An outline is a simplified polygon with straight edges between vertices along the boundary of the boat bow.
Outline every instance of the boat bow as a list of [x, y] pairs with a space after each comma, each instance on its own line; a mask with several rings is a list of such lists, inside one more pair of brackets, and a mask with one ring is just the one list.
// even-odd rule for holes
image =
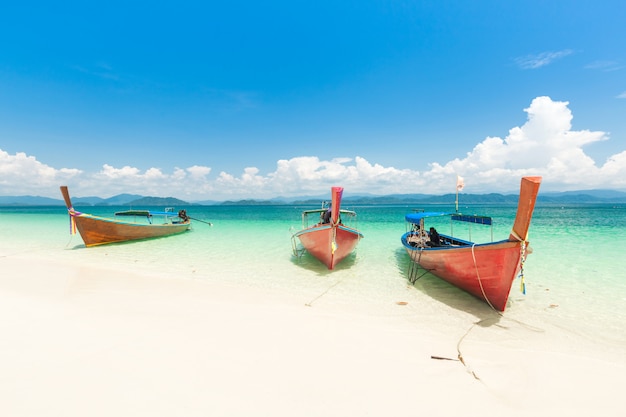
[[[314, 210], [303, 211], [303, 229], [295, 233], [292, 237], [292, 242], [294, 250], [294, 254], [298, 256], [299, 252], [293, 240], [298, 238], [305, 250], [323, 263], [331, 270], [354, 250], [363, 235], [356, 229], [344, 224], [341, 217], [341, 213], [352, 218], [357, 214], [347, 210], [341, 210], [341, 202], [343, 191], [343, 187], [331, 187], [331, 207]], [[305, 220], [309, 214], [314, 215], [320, 215], [319, 223], [309, 227]]]

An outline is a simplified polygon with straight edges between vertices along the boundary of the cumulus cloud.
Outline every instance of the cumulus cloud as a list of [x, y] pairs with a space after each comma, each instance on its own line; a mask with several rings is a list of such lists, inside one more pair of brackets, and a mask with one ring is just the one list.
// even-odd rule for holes
[[216, 181], [216, 188], [225, 196], [238, 198], [257, 197], [269, 197], [266, 193], [268, 189], [272, 189], [271, 185], [268, 187], [268, 178], [258, 174], [259, 170], [254, 167], [247, 167], [239, 178], [225, 172], [220, 173]]
[[211, 167], [195, 165], [187, 168], [175, 168], [171, 174], [159, 168], [151, 168], [144, 171], [130, 165], [119, 168], [106, 164], [97, 173], [84, 173], [78, 169], [54, 168], [41, 163], [34, 157], [19, 153], [11, 155], [0, 150], [0, 195], [19, 195], [32, 194], [57, 197], [58, 185], [68, 183], [76, 196], [95, 195], [105, 197], [123, 193], [133, 193], [157, 196], [172, 196], [193, 201], [208, 199], [215, 200], [297, 196], [327, 193], [331, 185], [343, 185], [351, 194], [438, 193], [454, 192], [457, 174], [465, 179], [465, 192], [514, 192], [519, 185], [520, 176], [539, 175], [544, 177], [543, 189], [560, 190], [599, 188], [626, 189], [626, 150], [612, 156], [600, 165], [584, 152], [584, 147], [593, 143], [610, 139], [604, 131], [572, 130], [572, 114], [566, 101], [554, 101], [548, 97], [536, 97], [526, 109], [527, 119], [523, 125], [511, 128], [506, 137], [488, 137], [478, 143], [463, 156], [444, 163], [431, 162], [427, 170], [421, 171], [384, 166], [357, 156], [323, 160], [316, 156], [302, 156], [278, 160], [274, 171], [263, 175], [257, 167], [247, 167], [238, 174], [222, 172], [213, 177]]
[[14, 155], [10, 155], [6, 152], [0, 149], [0, 193], [7, 195], [43, 195], [42, 191], [49, 187], [57, 186], [61, 183], [69, 181], [83, 172], [81, 170], [64, 168], [56, 169], [40, 162], [34, 156], [28, 156], [24, 153], [19, 152]]
[[193, 166], [186, 169], [186, 170], [192, 178], [203, 179], [207, 177], [210, 173], [212, 168], [208, 167], [195, 165]]
[[415, 181], [419, 176], [418, 171], [404, 170], [370, 163], [362, 157], [350, 158], [337, 158], [330, 161], [324, 161], [314, 156], [307, 156], [278, 161], [276, 171], [270, 174], [271, 183], [279, 189], [281, 194], [292, 194], [297, 191], [318, 192], [324, 192], [332, 185], [340, 184], [347, 188], [364, 192], [383, 194], [406, 192], [407, 185], [404, 181]]
[[547, 97], [537, 97], [525, 111], [529, 114], [527, 121], [523, 126], [510, 129], [509, 134], [506, 138], [488, 138], [474, 147], [464, 159], [458, 159], [433, 168], [447, 173], [460, 172], [464, 177], [474, 179], [476, 191], [505, 188], [512, 191], [522, 175], [542, 175], [552, 189], [566, 190], [581, 187], [585, 188], [604, 187], [621, 188], [624, 184], [622, 178], [626, 170], [626, 166], [620, 167], [614, 162], [621, 160], [619, 155], [612, 157], [603, 166], [598, 166], [593, 159], [584, 153], [583, 146], [591, 143], [609, 139], [605, 132], [579, 131], [571, 131], [572, 115], [567, 102], [556, 102]]

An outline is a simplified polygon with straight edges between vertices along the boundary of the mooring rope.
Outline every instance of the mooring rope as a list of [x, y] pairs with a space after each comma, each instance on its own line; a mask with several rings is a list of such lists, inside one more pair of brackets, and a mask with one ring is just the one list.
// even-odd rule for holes
[[[491, 308], [499, 317], [499, 319], [505, 319], [516, 323], [532, 331], [538, 332], [542, 332], [545, 330], [530, 325], [519, 320], [510, 318], [503, 315], [503, 313], [495, 309], [491, 303], [486, 297], [478, 269], [474, 248], [475, 244], [472, 244], [472, 254], [477, 277], [484, 299]], [[457, 355], [458, 361], [462, 363], [466, 370], [477, 380], [484, 383], [475, 371], [471, 369], [463, 356], [461, 349], [461, 345], [465, 339], [476, 326], [488, 320], [493, 320], [493, 318], [486, 318], [472, 324], [458, 341], [456, 346], [457, 350]], [[456, 359], [441, 356], [431, 355], [431, 359], [448, 360], [454, 360]], [[525, 241], [522, 240], [522, 256], [525, 256]]]
[[521, 280], [520, 283], [520, 289], [521, 291], [525, 296], [526, 292], [524, 273], [524, 265], [526, 257], [526, 241], [522, 241], [521, 245], [520, 254], [520, 269], [519, 276]]
[[476, 373], [476, 372], [471, 369], [466, 363], [461, 352], [461, 344], [465, 338], [477, 324], [481, 323], [483, 320], [480, 321], [473, 324], [459, 340], [457, 344], [457, 355], [458, 359], [463, 365], [470, 374], [477, 380], [481, 381], [481, 380]]
[[313, 303], [326, 294], [333, 288], [339, 284], [341, 283], [342, 279], [340, 279], [329, 287], [327, 289], [317, 296], [310, 301], [306, 303], [305, 302], [305, 306], [311, 307]]

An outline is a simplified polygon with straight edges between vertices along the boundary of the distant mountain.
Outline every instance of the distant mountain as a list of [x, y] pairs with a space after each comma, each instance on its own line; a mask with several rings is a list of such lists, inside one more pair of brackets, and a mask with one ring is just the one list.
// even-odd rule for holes
[[222, 201], [212, 200], [203, 200], [201, 201], [191, 201], [190, 204], [197, 205], [206, 205], [208, 206], [213, 205], [217, 205], [222, 203]]
[[138, 207], [139, 206], [161, 206], [165, 207], [170, 206], [181, 206], [190, 205], [190, 203], [171, 197], [164, 198], [158, 197], [143, 197], [132, 201], [125, 204], [126, 205]]
[[75, 205], [80, 206], [78, 205], [85, 206], [85, 205], [89, 206], [102, 205], [105, 200], [99, 197], [72, 197], [72, 203]]
[[[74, 206], [117, 206], [140, 205], [189, 205], [190, 203], [173, 198], [144, 197], [144, 196], [132, 194], [121, 194], [105, 199], [93, 196], [89, 197], [72, 197], [72, 202]], [[0, 196], [0, 206], [56, 206], [60, 205], [65, 206], [64, 200], [35, 196]]]
[[584, 195], [596, 198], [605, 199], [609, 199], [622, 198], [626, 197], [626, 193], [624, 192], [613, 190], [582, 190], [578, 191], [555, 192], [541, 193], [541, 194], [547, 197], [575, 197], [579, 196]]
[[[116, 196], [105, 199], [98, 197], [88, 197], [72, 198], [73, 204], [77, 206], [151, 206], [176, 207], [190, 205], [280, 205], [288, 204], [293, 205], [315, 206], [320, 205], [322, 201], [329, 201], [328, 196], [280, 197], [263, 200], [248, 199], [221, 201], [223, 202], [209, 200], [205, 201], [188, 202], [174, 198], [149, 197], [131, 194], [121, 194]], [[555, 204], [582, 204], [601, 203], [626, 204], [626, 192], [610, 190], [586, 190], [584, 191], [552, 192], [540, 193], [538, 197], [538, 203]], [[351, 205], [400, 205], [423, 204], [455, 204], [456, 194], [435, 195], [419, 194], [393, 194], [384, 196], [364, 195], [352, 196], [344, 198], [344, 202]], [[461, 204], [517, 204], [518, 194], [462, 194], [458, 195]], [[36, 196], [0, 196], [0, 206], [64, 206], [63, 200]]]
[[45, 197], [33, 196], [0, 196], [0, 206], [47, 206], [64, 205], [64, 201]]
[[131, 202], [138, 199], [143, 198], [143, 196], [134, 194], [121, 194], [105, 199], [95, 196], [89, 197], [72, 197], [72, 202], [74, 206], [122, 206], [127, 205]]
[[104, 200], [99, 204], [108, 205], [127, 205], [134, 201], [145, 197], [141, 195], [131, 194], [120, 194], [115, 196], [114, 196]]
[[[435, 195], [417, 194], [396, 194], [384, 196], [355, 196], [343, 198], [343, 202], [352, 205], [400, 205], [431, 204], [436, 205], [455, 204], [456, 194]], [[540, 193], [537, 201], [546, 203], [563, 204], [592, 203], [617, 203], [622, 204], [626, 203], [626, 193], [621, 192], [581, 194], [574, 192], [556, 193], [544, 195]], [[287, 198], [264, 200], [233, 200], [217, 203], [221, 205], [283, 205], [287, 204], [301, 206], [315, 206], [320, 205], [322, 201], [329, 201], [328, 198], [301, 197], [291, 199]], [[459, 201], [463, 204], [517, 204], [518, 194], [507, 194], [491, 193], [489, 194], [459, 194]]]
[[587, 190], [583, 191], [553, 192], [551, 193], [539, 194], [538, 201], [551, 202], [557, 203], [561, 202], [584, 203], [600, 203], [604, 202], [613, 203], [622, 203], [626, 202], [626, 193], [612, 190]]

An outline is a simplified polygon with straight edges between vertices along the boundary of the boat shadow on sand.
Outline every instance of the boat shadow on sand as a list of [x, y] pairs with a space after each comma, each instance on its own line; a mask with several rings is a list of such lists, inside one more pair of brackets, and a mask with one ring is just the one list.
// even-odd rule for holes
[[292, 254], [291, 259], [292, 264], [315, 273], [321, 276], [326, 276], [332, 274], [333, 272], [348, 269], [357, 263], [357, 255], [356, 251], [351, 253], [338, 264], [334, 268], [333, 270], [329, 270], [325, 265], [312, 255], [305, 250], [301, 255], [297, 256]]
[[[479, 319], [482, 326], [487, 326], [495, 324], [499, 321], [501, 314], [496, 311], [483, 301], [435, 276], [427, 272], [421, 267], [417, 270], [415, 265], [411, 265], [412, 263], [406, 252], [403, 248], [399, 248], [395, 251], [396, 263], [399, 272], [406, 281], [407, 285], [412, 286], [419, 292], [452, 308], [475, 316]], [[409, 279], [409, 273], [416, 279], [413, 284]]]

